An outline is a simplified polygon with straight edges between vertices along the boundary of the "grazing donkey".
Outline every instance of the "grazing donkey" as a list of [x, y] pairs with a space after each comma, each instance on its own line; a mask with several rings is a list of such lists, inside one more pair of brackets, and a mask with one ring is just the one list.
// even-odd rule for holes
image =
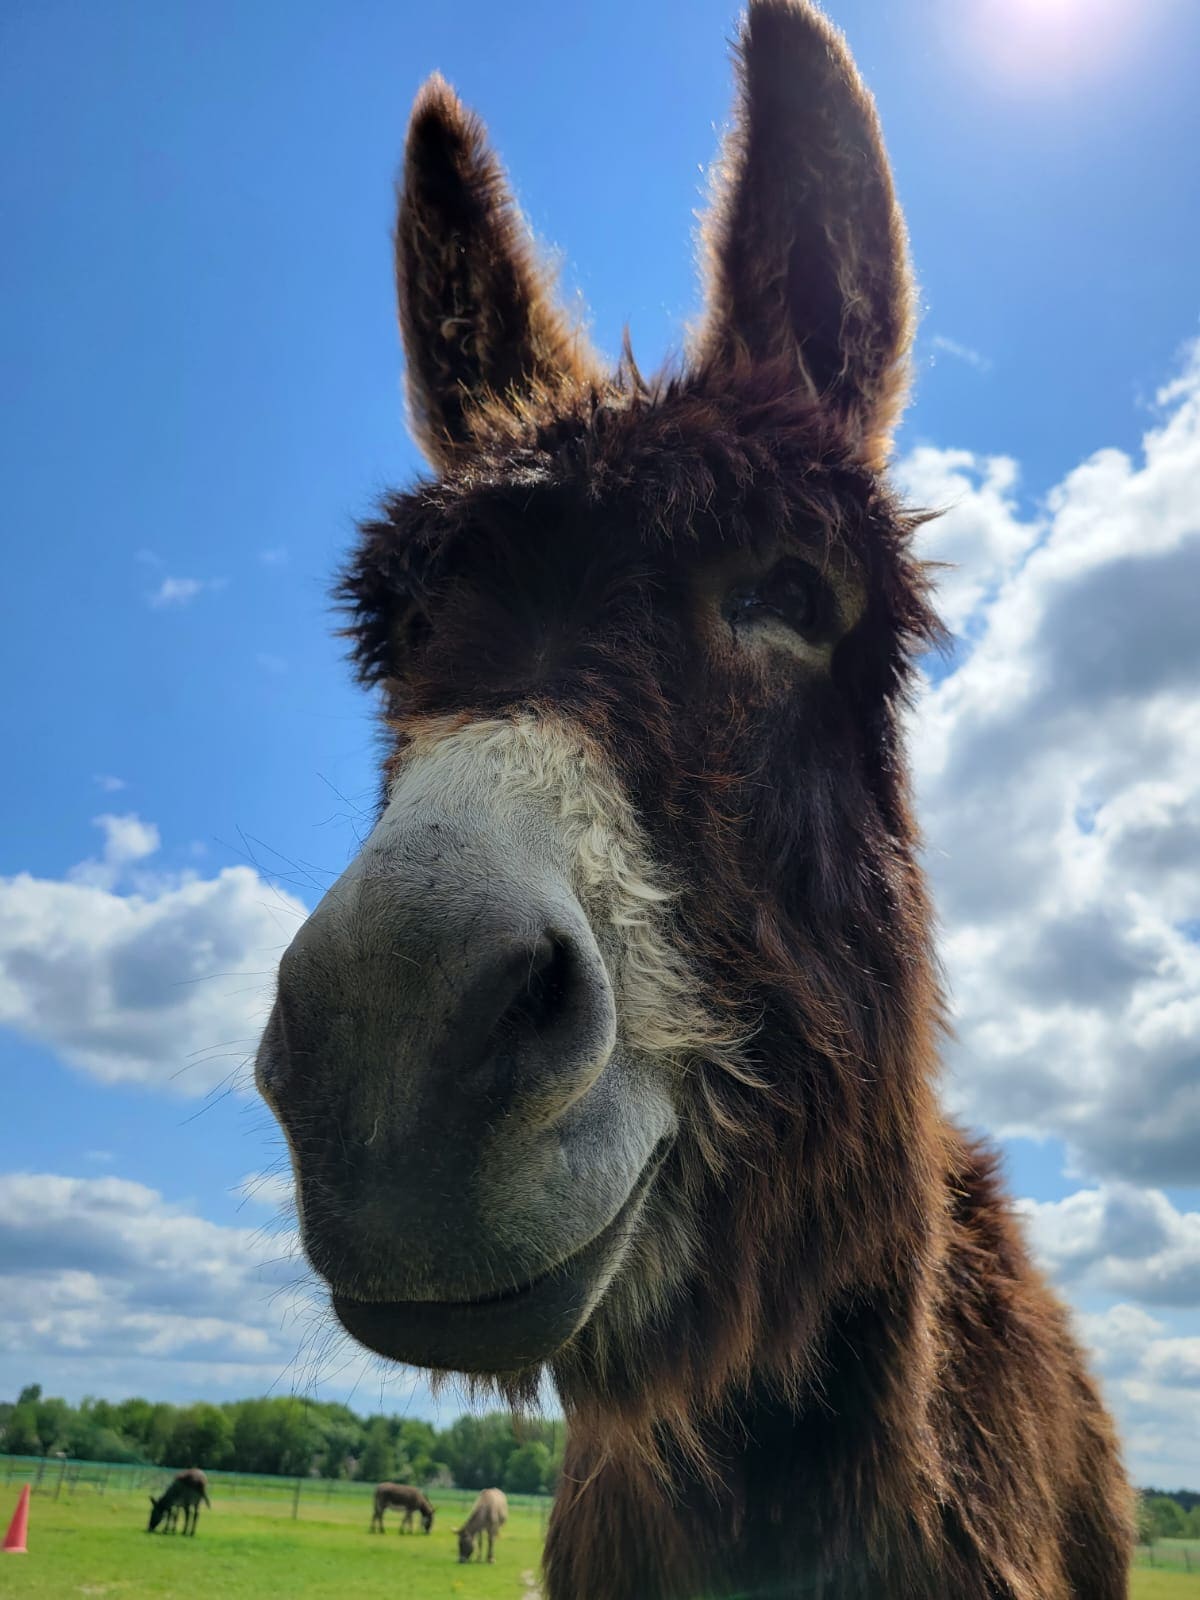
[[607, 374], [556, 306], [480, 125], [438, 77], [421, 90], [410, 126], [395, 242], [412, 423], [436, 473], [368, 521], [341, 588], [360, 679], [379, 690], [388, 749], [379, 814], [370, 838], [284, 954], [258, 1079], [290, 1139], [307, 1252], [348, 1331], [386, 1357], [491, 1379], [513, 1403], [532, 1399], [547, 1368], [569, 1419], [567, 1458], [545, 1553], [548, 1600], [693, 1600], [700, 1596], [814, 1596], [834, 1600], [1115, 1600], [1126, 1593], [1130, 1502], [1111, 1426], [1060, 1306], [1033, 1266], [988, 1150], [946, 1120], [933, 1094], [943, 1010], [904, 760], [903, 717], [919, 654], [940, 637], [925, 569], [884, 469], [905, 386], [914, 292], [875, 109], [836, 30], [802, 0], [752, 0], [739, 45], [739, 100], [706, 228], [707, 310], [680, 371], [646, 382], [629, 355]]
[[387, 1482], [377, 1485], [374, 1497], [374, 1509], [369, 1532], [384, 1533], [383, 1518], [386, 1509], [404, 1510], [399, 1532], [412, 1531], [414, 1514], [419, 1512], [423, 1530], [427, 1535], [431, 1532], [435, 1515], [434, 1509], [424, 1494], [414, 1487]]
[[500, 1489], [490, 1488], [481, 1491], [466, 1522], [456, 1532], [458, 1538], [460, 1563], [469, 1562], [474, 1552], [477, 1560], [483, 1560], [484, 1542], [486, 1537], [487, 1563], [494, 1563], [494, 1542], [508, 1516], [507, 1498]]
[[165, 1517], [167, 1525], [164, 1531], [177, 1532], [177, 1519], [179, 1512], [183, 1513], [184, 1533], [194, 1536], [198, 1517], [198, 1509], [201, 1501], [211, 1509], [211, 1502], [208, 1497], [206, 1475], [201, 1469], [191, 1468], [179, 1472], [163, 1494], [157, 1499], [151, 1494], [151, 1511], [147, 1531], [154, 1532]]

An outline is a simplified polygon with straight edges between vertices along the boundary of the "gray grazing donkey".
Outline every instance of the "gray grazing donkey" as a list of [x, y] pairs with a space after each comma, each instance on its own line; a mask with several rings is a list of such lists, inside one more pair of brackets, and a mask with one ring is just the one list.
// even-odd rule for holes
[[400, 1532], [412, 1531], [414, 1514], [420, 1513], [423, 1531], [427, 1534], [431, 1532], [435, 1514], [434, 1509], [424, 1494], [413, 1487], [386, 1482], [377, 1486], [374, 1498], [374, 1509], [370, 1528], [371, 1532], [383, 1532], [383, 1516], [386, 1509], [400, 1510], [404, 1512]]
[[[481, 1491], [466, 1522], [457, 1531], [460, 1563], [470, 1561], [474, 1553], [477, 1559], [483, 1559], [483, 1536], [487, 1536], [487, 1562], [494, 1562], [494, 1543], [500, 1529], [507, 1520], [508, 1510], [506, 1497], [500, 1489], [490, 1488]], [[477, 1537], [479, 1541], [478, 1552], [475, 1547]]]
[[153, 1532], [166, 1517], [168, 1531], [175, 1532], [177, 1512], [182, 1508], [184, 1519], [184, 1533], [195, 1536], [198, 1508], [201, 1501], [211, 1509], [211, 1502], [208, 1497], [206, 1475], [200, 1468], [182, 1470], [159, 1498], [150, 1497], [152, 1507], [147, 1531]]

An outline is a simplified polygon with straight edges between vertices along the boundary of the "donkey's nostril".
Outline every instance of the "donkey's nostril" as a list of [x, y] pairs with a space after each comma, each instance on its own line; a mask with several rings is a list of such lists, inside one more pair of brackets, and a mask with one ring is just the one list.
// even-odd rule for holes
[[528, 1095], [569, 1103], [589, 1086], [610, 1055], [616, 1029], [611, 989], [600, 956], [569, 933], [545, 931], [521, 947], [481, 957], [478, 974], [462, 996], [457, 1031], [462, 1065], [495, 1100]]
[[497, 1024], [494, 1036], [496, 1042], [506, 1041], [517, 1042], [522, 1036], [543, 1035], [556, 1023], [566, 1005], [572, 965], [568, 946], [554, 935], [542, 935], [531, 953], [523, 991], [517, 993]]

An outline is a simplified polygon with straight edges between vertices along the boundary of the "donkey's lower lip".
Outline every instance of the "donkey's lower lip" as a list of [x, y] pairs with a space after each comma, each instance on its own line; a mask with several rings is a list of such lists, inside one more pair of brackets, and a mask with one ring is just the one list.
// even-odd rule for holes
[[332, 1292], [332, 1308], [344, 1328], [356, 1340], [379, 1355], [413, 1365], [478, 1374], [511, 1373], [549, 1360], [585, 1322], [602, 1294], [625, 1247], [662, 1155], [656, 1152], [615, 1217], [582, 1249], [525, 1285], [491, 1297], [470, 1301], [363, 1301]]

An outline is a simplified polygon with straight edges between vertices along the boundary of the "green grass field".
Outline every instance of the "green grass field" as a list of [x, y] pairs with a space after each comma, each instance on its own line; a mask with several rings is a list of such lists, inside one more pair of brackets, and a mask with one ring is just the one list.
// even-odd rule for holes
[[269, 1505], [259, 1510], [247, 1498], [201, 1510], [197, 1537], [146, 1534], [147, 1497], [118, 1494], [32, 1499], [27, 1555], [0, 1555], [0, 1596], [59, 1600], [79, 1596], [91, 1600], [247, 1600], [285, 1595], [291, 1600], [493, 1600], [522, 1600], [530, 1587], [525, 1575], [536, 1573], [543, 1535], [543, 1515], [540, 1509], [515, 1506], [497, 1543], [495, 1564], [458, 1564], [454, 1529], [462, 1510], [461, 1501], [444, 1499], [432, 1534], [369, 1536], [370, 1503], [334, 1503], [294, 1522]]
[[[71, 1497], [35, 1496], [31, 1508], [28, 1556], [0, 1555], [0, 1596], [62, 1600], [260, 1600], [284, 1594], [296, 1600], [525, 1600], [537, 1569], [544, 1528], [545, 1508], [516, 1505], [498, 1542], [495, 1564], [458, 1565], [453, 1529], [471, 1496], [432, 1496], [440, 1514], [431, 1536], [368, 1535], [369, 1498], [344, 1495], [311, 1506], [297, 1521], [282, 1513], [280, 1503], [240, 1496], [202, 1511], [197, 1537], [146, 1535], [147, 1497], [121, 1491], [101, 1496], [91, 1492]], [[1139, 1566], [1131, 1588], [1131, 1600], [1200, 1600], [1200, 1574]], [[1159, 1559], [1171, 1559], [1170, 1541], [1161, 1542]], [[11, 1509], [7, 1494], [0, 1518], [5, 1524]]]
[[1200, 1575], [1164, 1570], [1154, 1570], [1140, 1567], [1135, 1570], [1130, 1591], [1131, 1600], [1193, 1600], [1200, 1595]]

